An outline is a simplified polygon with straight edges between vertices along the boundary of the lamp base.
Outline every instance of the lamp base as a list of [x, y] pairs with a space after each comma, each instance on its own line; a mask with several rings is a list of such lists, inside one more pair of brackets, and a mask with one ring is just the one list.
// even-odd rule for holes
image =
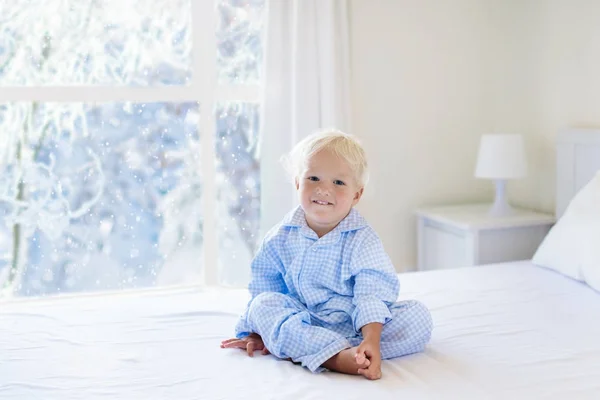
[[509, 204], [506, 193], [506, 180], [498, 179], [494, 181], [495, 185], [495, 199], [493, 204], [488, 213], [493, 216], [499, 216], [497, 217], [507, 216], [515, 213], [515, 209]]

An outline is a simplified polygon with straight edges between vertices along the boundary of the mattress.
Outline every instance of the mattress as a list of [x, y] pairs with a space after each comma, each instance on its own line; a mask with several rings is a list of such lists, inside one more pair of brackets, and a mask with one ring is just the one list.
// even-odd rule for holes
[[600, 294], [582, 284], [526, 262], [519, 262], [448, 270], [400, 274], [402, 298], [417, 298], [431, 309], [435, 325], [432, 340], [425, 352], [383, 363], [383, 379], [378, 381], [328, 372], [316, 375], [292, 363], [257, 353], [252, 359], [239, 350], [219, 348], [220, 340], [231, 336], [238, 315], [245, 306], [248, 296], [245, 290], [200, 290], [192, 288], [62, 297], [44, 300], [20, 300], [0, 303], [0, 399], [321, 399], [331, 397], [349, 399], [377, 398], [382, 399], [600, 399]]

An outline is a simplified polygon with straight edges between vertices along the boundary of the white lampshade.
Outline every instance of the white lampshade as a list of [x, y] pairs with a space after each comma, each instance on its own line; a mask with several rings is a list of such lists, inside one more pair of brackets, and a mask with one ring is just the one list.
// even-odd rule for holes
[[517, 134], [484, 134], [481, 138], [476, 169], [475, 176], [479, 178], [496, 179], [516, 179], [525, 177], [527, 174], [527, 164], [522, 136]]

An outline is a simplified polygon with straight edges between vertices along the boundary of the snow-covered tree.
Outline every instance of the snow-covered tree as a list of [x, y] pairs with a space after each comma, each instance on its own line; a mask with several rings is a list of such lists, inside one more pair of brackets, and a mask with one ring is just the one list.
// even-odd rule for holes
[[[153, 285], [166, 259], [188, 247], [201, 248], [202, 222], [200, 207], [202, 184], [198, 163], [200, 136], [197, 131], [198, 105], [194, 103], [117, 103], [103, 104], [22, 102], [0, 105], [0, 286], [5, 294], [39, 294], [64, 291]], [[108, 1], [18, 0], [0, 3], [0, 86], [86, 85], [109, 84], [139, 86], [185, 84], [191, 76], [190, 0]], [[249, 106], [247, 114], [236, 112], [223, 114], [217, 135], [228, 143], [217, 142], [218, 170], [225, 178], [219, 194], [227, 203], [247, 247], [253, 249], [256, 239], [251, 232], [258, 224], [258, 169], [254, 151], [256, 110]], [[219, 1], [218, 59], [220, 80], [234, 82], [256, 81], [260, 56], [260, 22], [258, 18], [263, 1]], [[185, 204], [192, 212], [175, 212]], [[235, 105], [228, 105], [226, 109], [235, 111]]]
[[[153, 0], [146, 5], [139, 1], [39, 1], [0, 2], [0, 85], [92, 85], [97, 84], [148, 85], [186, 82], [189, 77], [191, 42], [189, 38], [189, 1]], [[101, 149], [93, 148], [102, 138], [90, 132], [89, 118], [105, 106], [93, 104], [53, 103], [39, 104], [34, 102], [4, 105], [0, 118], [0, 132], [3, 138], [1, 166], [5, 177], [1, 191], [6, 215], [5, 220], [12, 232], [12, 247], [10, 268], [6, 268], [0, 282], [4, 293], [11, 293], [21, 287], [21, 281], [27, 274], [26, 267], [33, 265], [29, 244], [44, 240], [37, 233], [43, 233], [46, 239], [62, 250], [78, 236], [75, 221], [87, 217], [112, 188], [113, 182], [104, 181], [104, 171], [108, 166]], [[46, 281], [54, 282], [53, 268], [45, 272]], [[65, 264], [65, 260], [52, 257], [53, 265]], [[56, 162], [58, 153], [62, 156], [57, 166]]]

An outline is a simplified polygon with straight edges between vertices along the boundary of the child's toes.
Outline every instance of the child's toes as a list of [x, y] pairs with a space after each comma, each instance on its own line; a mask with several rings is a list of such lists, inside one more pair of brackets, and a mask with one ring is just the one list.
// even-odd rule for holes
[[355, 361], [359, 368], [368, 368], [371, 363], [369, 359], [364, 356], [364, 354], [357, 354], [355, 358]]
[[365, 360], [367, 360], [364, 354], [365, 353], [356, 353], [355, 356], [355, 360], [358, 365], [360, 365], [364, 364]]
[[381, 373], [380, 371], [376, 371], [367, 368], [363, 369], [359, 369], [358, 372], [366, 378], [370, 380], [377, 380], [381, 378]]
[[366, 357], [362, 364], [358, 364], [362, 367], [360, 368], [368, 368], [371, 364], [370, 360], [367, 358]]

